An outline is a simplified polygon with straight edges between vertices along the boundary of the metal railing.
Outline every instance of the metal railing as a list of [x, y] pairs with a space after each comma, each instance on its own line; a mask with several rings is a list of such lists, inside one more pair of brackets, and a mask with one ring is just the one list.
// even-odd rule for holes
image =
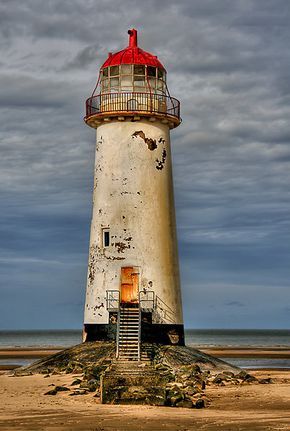
[[155, 295], [154, 291], [140, 291], [139, 294], [139, 299], [140, 309], [143, 311], [148, 311], [148, 312], [153, 310], [155, 306]]
[[116, 342], [116, 360], [119, 356], [119, 351], [120, 345], [119, 347], [120, 339], [120, 312], [119, 310], [117, 317], [117, 325]]
[[138, 323], [138, 361], [142, 360], [141, 359], [141, 334], [142, 328], [141, 319], [141, 315], [142, 311], [140, 306], [139, 308], [138, 317], [139, 318]]
[[106, 293], [106, 307], [108, 311], [119, 311], [120, 305], [120, 291], [118, 290], [107, 290]]
[[[156, 295], [154, 291], [145, 290], [141, 290], [138, 297], [139, 301], [139, 307], [140, 311], [147, 312], [154, 312], [156, 316], [160, 322], [166, 322], [175, 323], [175, 313], [160, 297]], [[118, 312], [118, 318], [119, 320], [120, 302], [120, 290], [106, 290], [106, 307], [109, 312]]]
[[103, 93], [90, 97], [86, 102], [86, 119], [93, 115], [102, 114], [107, 112], [130, 113], [138, 112], [157, 113], [175, 117], [180, 121], [180, 102], [176, 99], [172, 97], [164, 95], [152, 93], [130, 92], [119, 92], [117, 93]]
[[175, 323], [175, 313], [160, 297], [156, 296], [155, 309], [155, 311], [158, 315], [161, 320], [165, 322]]

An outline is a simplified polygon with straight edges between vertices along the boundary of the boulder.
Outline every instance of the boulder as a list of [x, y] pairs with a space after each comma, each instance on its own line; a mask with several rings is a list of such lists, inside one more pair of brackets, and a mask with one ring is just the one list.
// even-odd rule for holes
[[192, 408], [193, 406], [193, 404], [191, 400], [189, 399], [185, 399], [181, 401], [180, 400], [177, 404], [176, 402], [176, 407], [188, 408]]
[[75, 386], [81, 384], [82, 380], [78, 378], [74, 380], [71, 384], [71, 386]]
[[198, 399], [195, 403], [194, 407], [197, 409], [200, 409], [205, 407], [205, 403], [203, 399], [199, 398], [201, 399]]
[[70, 391], [70, 389], [64, 386], [57, 386], [53, 389], [56, 390], [58, 392], [66, 391]]
[[259, 383], [262, 384], [272, 384], [273, 382], [274, 381], [270, 378], [266, 378], [262, 379], [259, 379]]
[[57, 393], [57, 391], [55, 387], [54, 389], [50, 390], [43, 395], [56, 395]]

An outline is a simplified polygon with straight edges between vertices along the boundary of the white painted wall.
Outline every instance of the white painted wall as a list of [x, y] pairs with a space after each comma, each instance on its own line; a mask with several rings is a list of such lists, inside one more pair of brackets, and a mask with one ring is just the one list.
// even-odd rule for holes
[[[116, 120], [104, 123], [97, 128], [97, 133], [93, 211], [91, 228], [89, 264], [84, 323], [108, 323], [108, 313], [106, 309], [106, 290], [120, 289], [120, 275], [122, 266], [137, 266], [140, 270], [140, 289], [147, 288], [155, 293], [173, 312], [170, 320], [164, 318], [164, 314], [160, 308], [153, 317], [155, 323], [183, 323], [180, 290], [173, 191], [169, 126], [158, 121], [154, 122], [144, 119], [134, 122], [130, 120], [120, 121]], [[110, 227], [112, 245], [107, 248], [102, 248], [102, 228]]]

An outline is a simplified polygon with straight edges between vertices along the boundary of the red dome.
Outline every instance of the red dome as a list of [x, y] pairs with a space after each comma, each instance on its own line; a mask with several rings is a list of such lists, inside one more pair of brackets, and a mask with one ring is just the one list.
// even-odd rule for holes
[[139, 48], [137, 44], [137, 30], [133, 29], [128, 31], [129, 37], [129, 46], [123, 50], [113, 54], [110, 53], [108, 59], [104, 63], [101, 68], [101, 69], [105, 68], [109, 66], [114, 66], [122, 64], [139, 64], [157, 67], [165, 70], [164, 66], [161, 63], [156, 56]]

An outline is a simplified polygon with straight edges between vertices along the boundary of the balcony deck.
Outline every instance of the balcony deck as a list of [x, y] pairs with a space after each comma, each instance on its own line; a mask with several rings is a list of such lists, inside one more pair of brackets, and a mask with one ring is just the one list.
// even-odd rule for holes
[[163, 123], [168, 123], [171, 128], [177, 127], [181, 123], [180, 112], [180, 102], [176, 99], [172, 97], [153, 93], [127, 92], [120, 92], [116, 93], [103, 93], [90, 97], [86, 102], [86, 115], [84, 119], [87, 124], [95, 128], [103, 121], [116, 117], [123, 120], [123, 117], [148, 117], [152, 120], [160, 119]]

